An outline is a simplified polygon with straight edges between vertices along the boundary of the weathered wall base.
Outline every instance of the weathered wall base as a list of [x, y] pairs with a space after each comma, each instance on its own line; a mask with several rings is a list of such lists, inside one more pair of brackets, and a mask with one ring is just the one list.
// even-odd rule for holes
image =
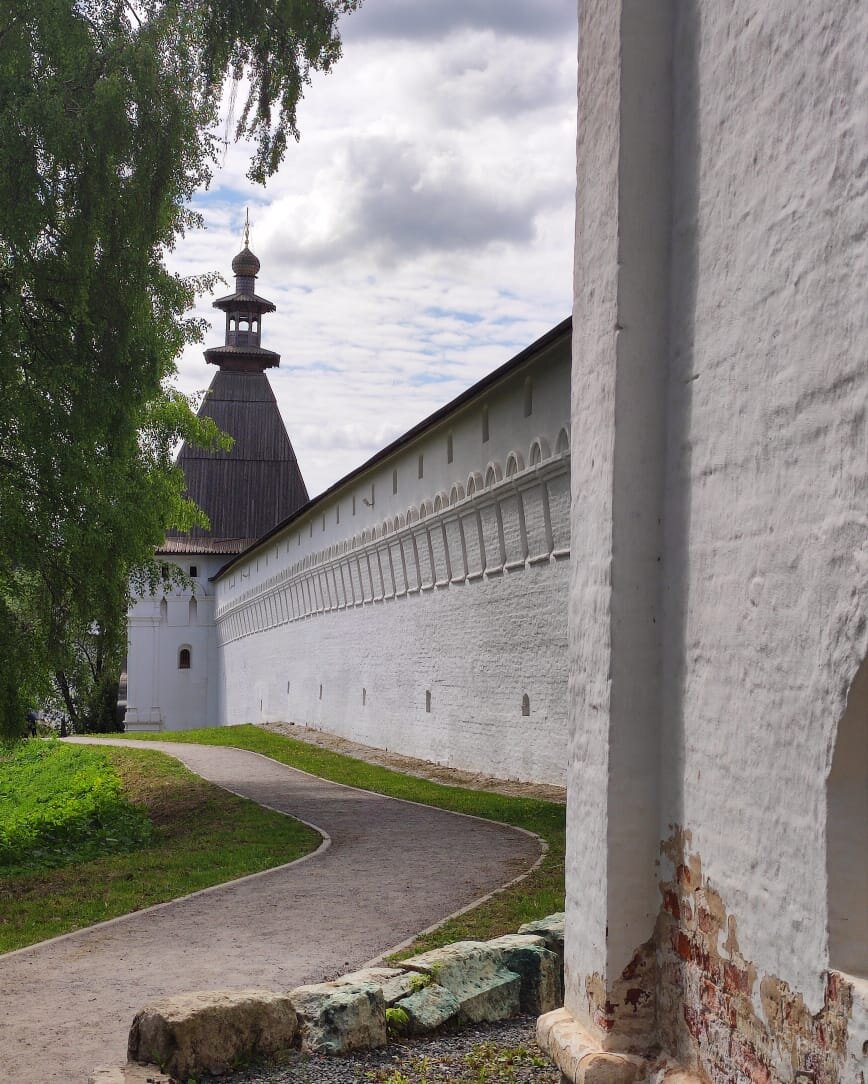
[[[761, 975], [739, 947], [736, 916], [729, 913], [723, 898], [703, 873], [700, 855], [690, 852], [691, 833], [676, 827], [660, 849], [671, 872], [660, 883], [661, 907], [652, 941], [640, 946], [627, 969], [607, 990], [598, 976], [586, 977], [587, 1012], [595, 1028], [586, 1031], [565, 1009], [541, 1018], [538, 1030], [540, 1042], [570, 1082], [612, 1081], [618, 1084], [661, 1078], [672, 1084], [673, 1073], [687, 1074], [680, 1079], [731, 1084], [864, 1084], [867, 1061], [864, 1048], [868, 984], [833, 971], [826, 972], [824, 1002], [813, 1014], [801, 994], [775, 975]], [[649, 1017], [656, 1022], [655, 1038], [642, 1049], [638, 1036], [648, 1036]]]
[[671, 879], [661, 882], [662, 906], [655, 936], [657, 947], [657, 1011], [662, 1045], [687, 1067], [700, 1070], [715, 1084], [788, 1084], [799, 1081], [821, 1084], [861, 1084], [863, 1070], [848, 1053], [848, 1031], [853, 1014], [854, 984], [833, 970], [826, 973], [824, 1005], [812, 1014], [801, 994], [775, 975], [759, 976], [756, 967], [743, 956], [738, 940], [736, 916], [729, 913], [721, 895], [703, 874], [700, 855], [689, 853], [690, 833], [676, 829], [661, 849], [673, 866]]

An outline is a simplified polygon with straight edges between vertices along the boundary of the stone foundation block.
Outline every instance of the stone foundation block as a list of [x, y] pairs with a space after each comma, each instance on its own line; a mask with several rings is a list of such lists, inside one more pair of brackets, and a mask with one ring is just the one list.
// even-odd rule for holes
[[559, 955], [562, 967], [564, 955], [565, 912], [560, 912], [523, 924], [517, 932], [521, 935], [535, 935], [543, 937], [547, 948]]
[[273, 1055], [292, 1046], [298, 1028], [295, 1008], [288, 997], [268, 990], [243, 989], [198, 992], [161, 998], [146, 1005], [135, 1017], [129, 1034], [128, 1057], [131, 1062], [158, 1064], [163, 1072], [184, 1081], [205, 1072], [226, 1073], [241, 1061]]
[[104, 1067], [95, 1069], [88, 1078], [88, 1084], [171, 1084], [170, 1077], [162, 1072], [157, 1065], [140, 1065], [132, 1063], [118, 1067]]
[[347, 1054], [355, 1050], [368, 1049], [383, 1046], [387, 1041], [384, 995], [382, 989], [374, 983], [342, 984], [335, 981], [298, 987], [288, 994], [297, 1012], [302, 1035], [302, 1050], [306, 1052], [333, 1055]]
[[334, 980], [337, 985], [357, 985], [361, 983], [369, 983], [380, 987], [383, 993], [386, 1006], [391, 1007], [399, 1000], [414, 992], [414, 983], [412, 975], [406, 971], [395, 968], [375, 966], [346, 974]]
[[429, 975], [433, 981], [453, 994], [461, 1005], [462, 1014], [470, 1023], [492, 1022], [513, 1016], [520, 1011], [521, 976], [503, 966], [501, 950], [482, 942], [465, 941], [456, 943], [401, 961], [400, 966], [405, 969]]
[[461, 1004], [454, 994], [438, 984], [431, 984], [398, 1002], [396, 1007], [405, 1010], [409, 1019], [408, 1032], [413, 1035], [427, 1034], [460, 1017], [462, 1010]]
[[521, 978], [520, 1003], [522, 1011], [537, 1016], [551, 1011], [563, 1005], [563, 983], [561, 962], [558, 956], [547, 948], [542, 936], [511, 934], [487, 941], [487, 945], [498, 950], [503, 964], [508, 970], [518, 974]]
[[562, 1008], [540, 1017], [537, 1023], [537, 1039], [541, 1048], [555, 1063], [563, 1075], [563, 1079], [571, 1084], [633, 1084], [647, 1078], [647, 1066], [644, 1060], [636, 1057], [603, 1051], [588, 1033], [580, 1026], [566, 1009]]

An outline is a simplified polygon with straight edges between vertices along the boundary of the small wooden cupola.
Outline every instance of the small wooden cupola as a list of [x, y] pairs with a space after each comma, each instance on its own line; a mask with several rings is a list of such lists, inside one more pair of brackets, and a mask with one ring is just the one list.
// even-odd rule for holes
[[264, 314], [275, 311], [275, 304], [255, 293], [255, 281], [260, 269], [260, 262], [249, 246], [249, 219], [245, 226], [244, 248], [233, 258], [231, 266], [236, 280], [235, 292], [215, 300], [212, 304], [226, 313], [225, 345], [206, 349], [205, 354], [206, 361], [228, 371], [259, 372], [279, 365], [281, 355], [261, 347], [261, 322]]

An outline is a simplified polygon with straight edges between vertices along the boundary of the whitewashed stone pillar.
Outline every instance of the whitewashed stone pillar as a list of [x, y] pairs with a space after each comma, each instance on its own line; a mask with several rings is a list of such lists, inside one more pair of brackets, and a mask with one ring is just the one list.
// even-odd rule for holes
[[863, 682], [866, 653], [866, 379], [864, 117], [866, 7], [857, 0], [838, 0], [818, 6], [756, 0], [663, 2], [582, 0], [580, 12], [578, 172], [572, 434], [571, 742], [569, 774], [565, 1009], [541, 1019], [540, 1036], [570, 1082], [649, 1080], [659, 1056], [716, 1084], [836, 1080], [859, 1084], [868, 1066], [868, 986], [859, 925], [864, 908], [864, 815], [868, 721]]
[[[569, 918], [567, 1008], [607, 1045], [628, 1042], [636, 1028], [653, 1028], [653, 925], [658, 906], [654, 864], [658, 851], [658, 770], [660, 726], [662, 515], [664, 483], [670, 208], [671, 114], [671, 9], [667, 3], [592, 1], [580, 5], [578, 177], [573, 354], [572, 495], [573, 566], [570, 611], [571, 754], [570, 775]], [[630, 967], [632, 987], [646, 987], [650, 1014], [630, 1012], [628, 1035], [614, 1013], [623, 1000], [612, 993]], [[636, 959], [637, 947], [647, 944], [648, 958]]]
[[[615, 1051], [644, 1046], [654, 1032], [654, 924], [658, 903], [654, 864], [658, 851], [661, 632], [660, 587], [665, 448], [671, 140], [671, 8], [667, 2], [649, 4], [639, 0], [587, 0], [579, 5], [579, 107], [572, 397], [572, 579], [570, 601], [570, 712], [565, 1009], [555, 1041], [570, 1055], [558, 1061], [567, 1070], [587, 1051]], [[625, 981], [635, 992], [629, 1013], [623, 1013]]]

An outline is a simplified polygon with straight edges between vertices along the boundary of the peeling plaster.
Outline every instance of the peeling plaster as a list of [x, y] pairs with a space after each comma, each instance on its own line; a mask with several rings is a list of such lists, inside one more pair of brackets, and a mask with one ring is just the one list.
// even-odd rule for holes
[[661, 1045], [685, 1067], [705, 1073], [714, 1084], [794, 1084], [797, 1080], [819, 1084], [841, 1084], [863, 1080], [862, 1072], [847, 1055], [848, 1025], [853, 1009], [853, 988], [844, 976], [827, 971], [823, 1007], [812, 1015], [801, 994], [775, 975], [759, 976], [756, 968], [739, 950], [737, 917], [729, 913], [721, 895], [703, 875], [700, 855], [689, 852], [691, 833], [676, 827], [660, 849], [672, 864], [671, 878], [660, 882], [662, 904], [655, 934], [657, 949], [657, 1013]]
[[594, 1025], [601, 1032], [604, 1049], [646, 1056], [655, 1051], [656, 1045], [655, 981], [656, 971], [655, 943], [653, 938], [641, 945], [609, 991], [599, 973], [589, 976], [586, 982], [588, 1015]]
[[675, 826], [659, 847], [672, 872], [658, 883], [661, 901], [653, 937], [639, 947], [621, 975], [608, 986], [599, 972], [587, 976], [584, 986], [587, 1016], [595, 1028], [601, 1049], [645, 1058], [649, 1069], [690, 1071], [713, 1084], [865, 1084], [865, 1060], [848, 1032], [854, 1013], [854, 986], [848, 977], [833, 971], [826, 972], [824, 1002], [818, 1013], [811, 1013], [802, 994], [776, 975], [764, 974], [740, 950], [737, 916], [730, 913], [721, 894], [704, 875], [700, 855], [691, 851], [691, 832]]

